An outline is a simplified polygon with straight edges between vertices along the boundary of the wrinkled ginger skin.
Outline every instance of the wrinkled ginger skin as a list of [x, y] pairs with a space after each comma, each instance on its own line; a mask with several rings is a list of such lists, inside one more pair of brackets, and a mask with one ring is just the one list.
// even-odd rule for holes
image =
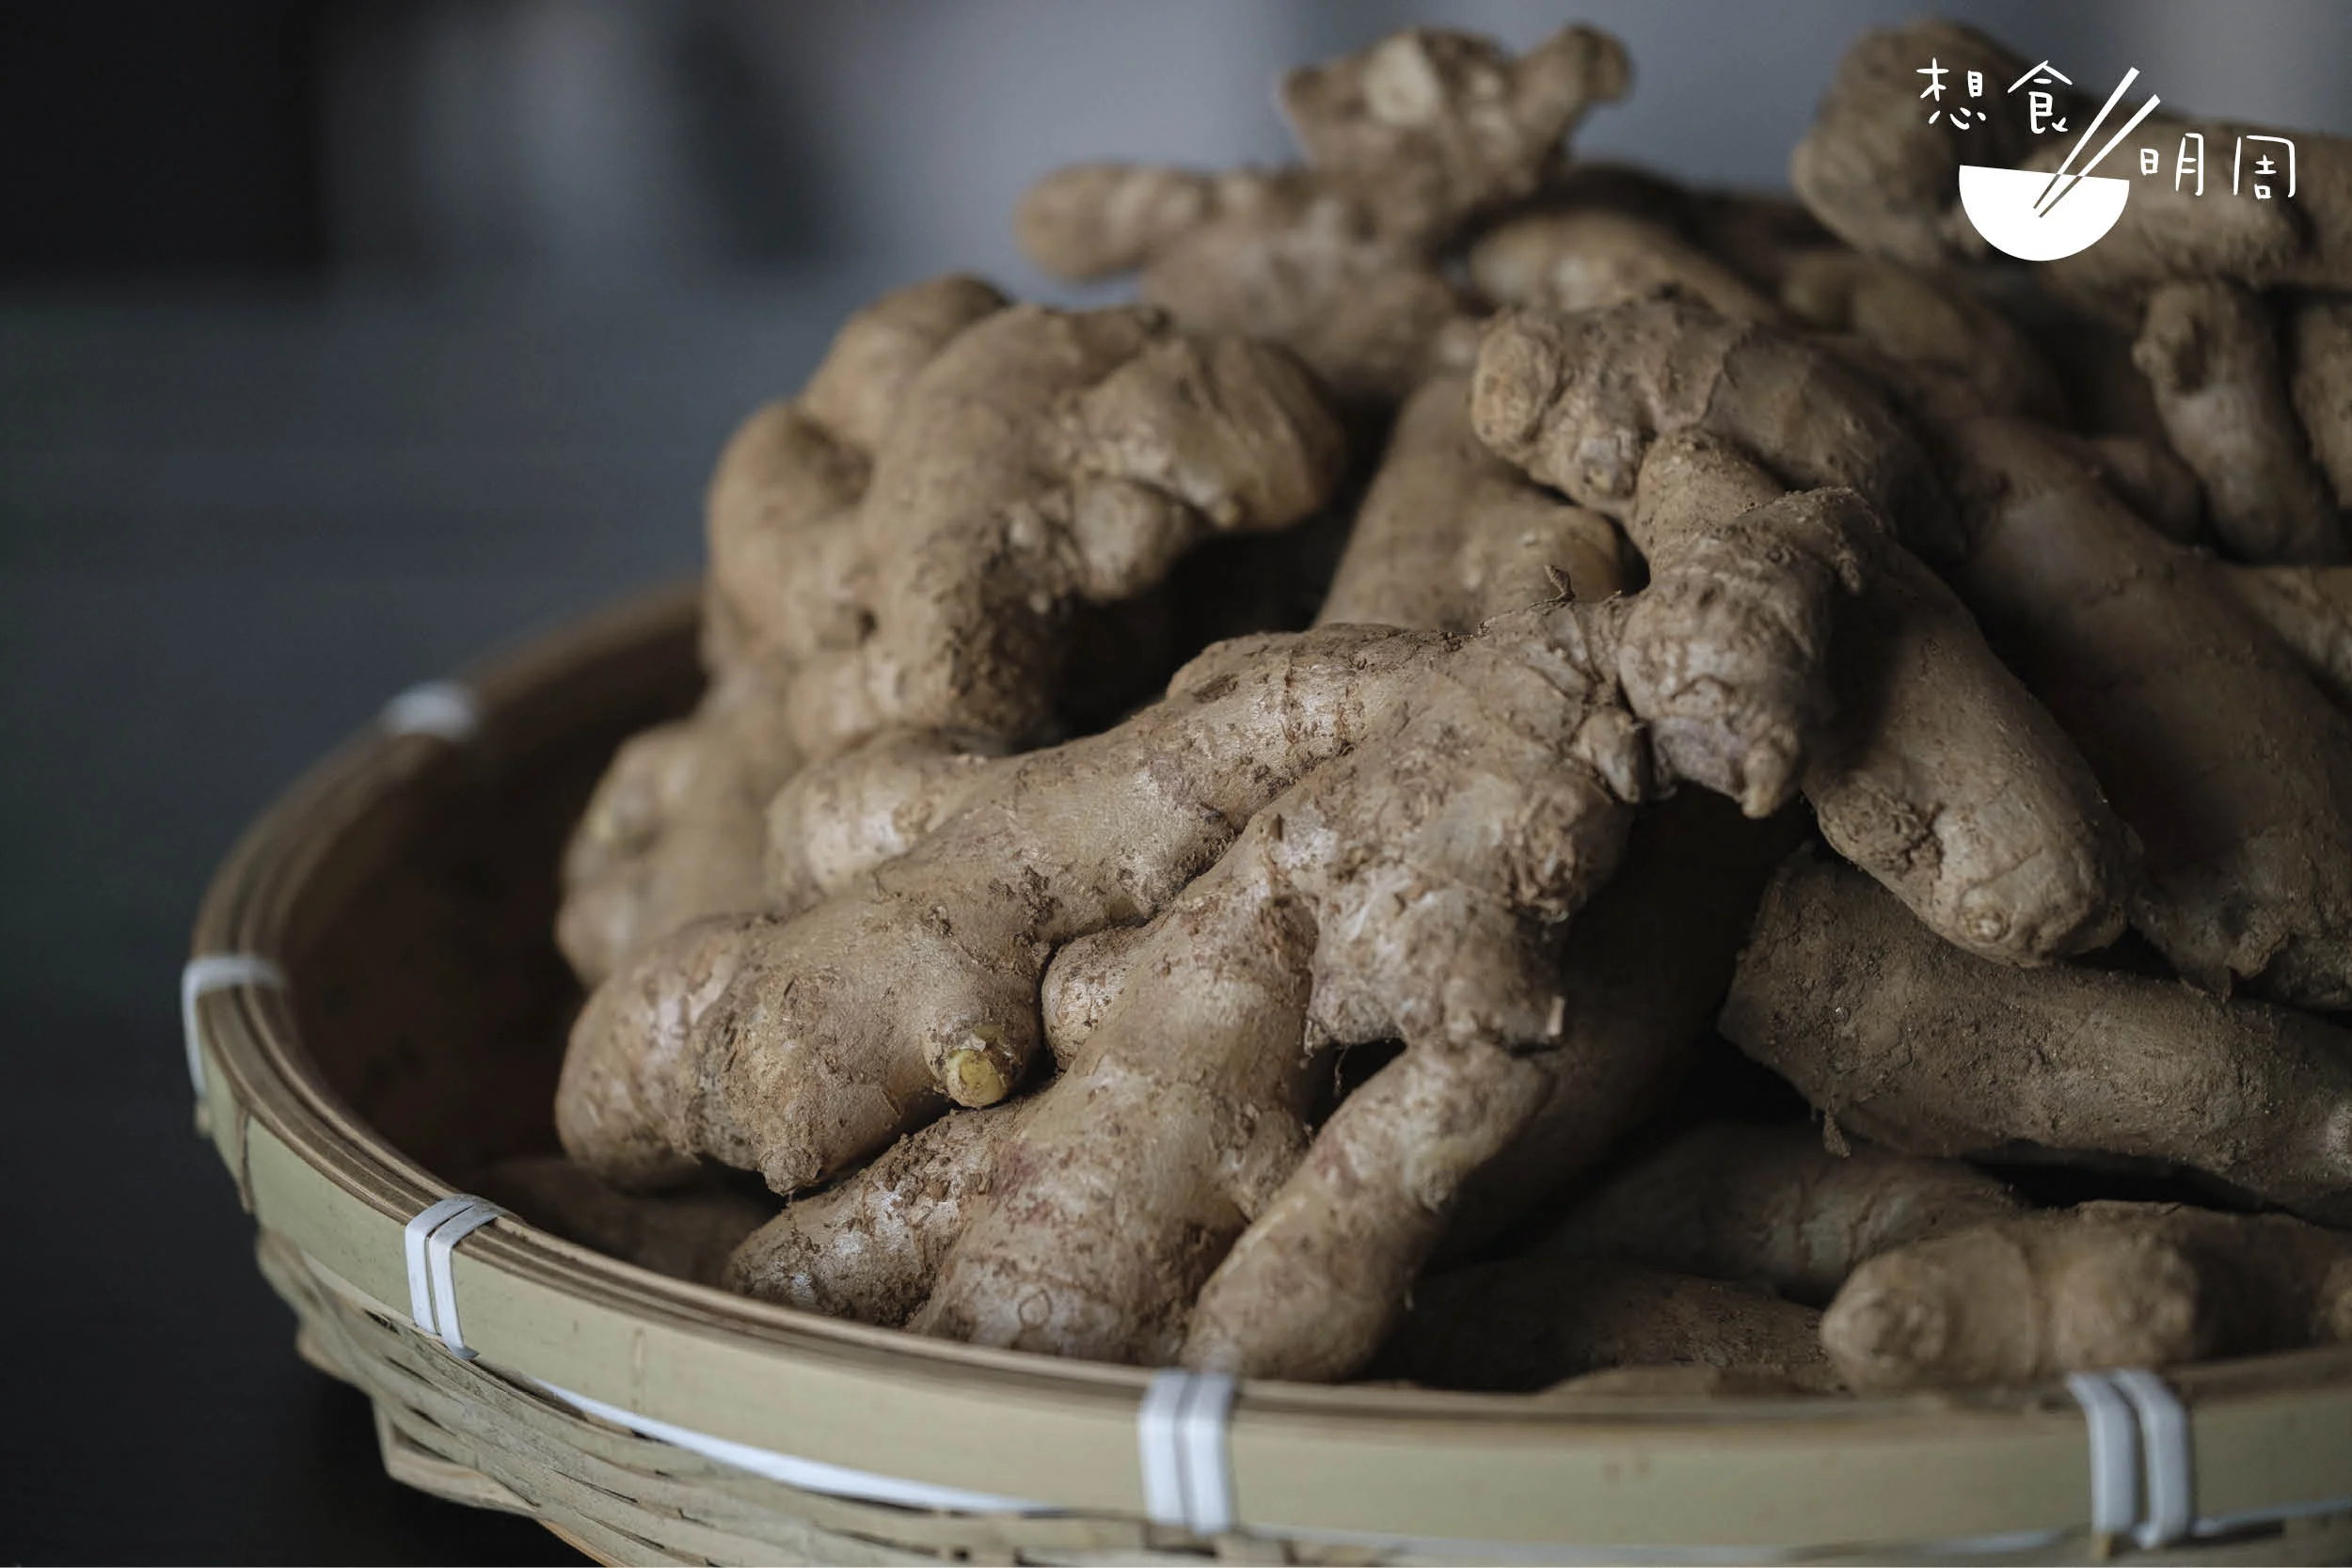
[[2110, 806], [2091, 768], [2051, 714], [1998, 657], [1953, 591], [1908, 551], [1887, 540], [1867, 570], [1868, 589], [1847, 610], [1832, 671], [1837, 716], [1808, 757], [1803, 789], [1829, 846], [1883, 884], [1944, 939], [1979, 957], [2025, 966], [2103, 947], [2122, 932], [2139, 879], [2139, 845]]
[[1627, 585], [1616, 527], [1595, 512], [1565, 504], [1483, 448], [1470, 429], [1467, 377], [1430, 380], [1405, 404], [1317, 618], [1318, 625], [1362, 623], [1468, 633], [1491, 615], [1522, 609], [1562, 594], [1582, 601], [1607, 600]]
[[642, 944], [702, 917], [759, 911], [765, 895], [757, 866], [765, 803], [804, 760], [785, 717], [793, 673], [816, 646], [855, 637], [855, 607], [866, 591], [855, 521], [877, 445], [908, 382], [953, 336], [1005, 307], [1005, 297], [979, 280], [951, 275], [887, 293], [848, 319], [800, 396], [760, 408], [734, 434], [720, 458], [706, 502], [709, 567], [705, 596], [704, 657], [712, 684], [693, 716], [631, 739], [615, 758], [575, 830], [565, 854], [558, 942], [580, 978], [594, 985]]
[[2292, 399], [2312, 451], [2328, 477], [2337, 505], [2352, 511], [2352, 297], [2324, 295], [2305, 298], [2288, 309]]
[[1595, 105], [1621, 98], [1629, 82], [1629, 65], [1617, 40], [1588, 26], [1565, 27], [1518, 57], [1475, 34], [1416, 27], [1392, 35], [1355, 56], [1292, 71], [1282, 80], [1281, 102], [1296, 139], [1316, 173], [1371, 214], [1381, 235], [1422, 248], [1440, 245], [1480, 213], [1528, 196], [1561, 160], [1561, 142]]
[[2173, 982], [2078, 967], [2009, 968], [1969, 956], [1931, 934], [1857, 871], [1801, 855], [1785, 868], [1768, 894], [1718, 1023], [1725, 1037], [1795, 1085], [1844, 1130], [1906, 1154], [1954, 1158], [2023, 1143], [2052, 1150], [2132, 1156], [2199, 1169], [2326, 1224], [2352, 1221], [2352, 1037], [2309, 1014], [2250, 1001], [2220, 1001]]
[[989, 1201], [950, 1253], [916, 1329], [998, 1346], [1120, 1360], [1165, 1361], [1180, 1354], [1185, 1307], [1304, 1146], [1303, 1117], [1319, 1043], [1404, 1038], [1414, 1052], [1454, 1053], [1464, 1061], [1556, 1037], [1561, 1018], [1553, 932], [1614, 872], [1641, 781], [1638, 736], [1615, 701], [1591, 613], [1568, 605], [1499, 618], [1473, 640], [1440, 640], [1403, 727], [1320, 767], [1259, 813], [1216, 870], [1194, 884], [1133, 955], [1120, 997], [1024, 1132], [995, 1162]]
[[1538, 1256], [1480, 1265], [1424, 1280], [1382, 1362], [1404, 1375], [1437, 1387], [1523, 1392], [1609, 1369], [1697, 1367], [1735, 1374], [1743, 1382], [1820, 1393], [1838, 1392], [1842, 1386], [1820, 1342], [1820, 1312], [1744, 1286], [1593, 1259]]
[[1794, 319], [1819, 331], [1854, 334], [1897, 362], [1931, 367], [1965, 388], [1988, 410], [2060, 420], [2066, 405], [2054, 373], [2026, 334], [1994, 307], [1975, 295], [1963, 279], [1919, 272], [1888, 261], [1842, 249], [1825, 248], [1799, 253], [1787, 262], [1779, 299]]
[[1134, 958], [1151, 929], [1145, 925], [1109, 927], [1067, 942], [1055, 954], [1041, 983], [1040, 1005], [1045, 1041], [1058, 1067], [1066, 1069], [1075, 1062], [1080, 1049], [1117, 1000]]
[[2075, 1371], [2118, 1367], [2160, 1367], [2190, 1360], [2297, 1348], [2352, 1338], [2352, 1239], [2280, 1215], [2233, 1215], [2167, 1204], [2094, 1202], [2074, 1210], [2007, 1217], [1889, 1251], [1858, 1268], [1822, 1319], [1821, 1339], [1841, 1374], [1859, 1392], [1893, 1391], [1922, 1386], [2031, 1383]]
[[1648, 562], [1650, 582], [1629, 605], [1622, 633], [1620, 674], [1630, 705], [1650, 725], [1652, 745], [1672, 773], [1733, 799], [1752, 816], [1770, 816], [1794, 796], [1805, 756], [1831, 713], [1828, 667], [1832, 628], [1843, 601], [1863, 590], [1863, 559], [1883, 531], [1878, 518], [1854, 492], [1841, 488], [1788, 494], [1757, 464], [1704, 432], [1686, 429], [1658, 438], [1643, 463], [1628, 532]]
[[1553, 1076], [1543, 1062], [1489, 1045], [1410, 1048], [1347, 1097], [1316, 1134], [1306, 1157], [1200, 1289], [1179, 1359], [1190, 1368], [1248, 1377], [1325, 1383], [1359, 1371], [1388, 1334], [1466, 1184], [1528, 1130], [1548, 1101]]
[[2021, 1212], [2021, 1204], [1999, 1181], [1960, 1162], [1906, 1156], [1860, 1143], [1841, 1157], [1825, 1150], [1819, 1131], [1807, 1125], [1766, 1127], [1717, 1122], [1692, 1130], [1613, 1178], [1581, 1202], [1539, 1243], [1540, 1250], [1566, 1255], [1613, 1257], [1671, 1272], [1759, 1285], [1805, 1305], [1825, 1306], [1859, 1264], [1888, 1250]]
[[1470, 308], [1438, 264], [1445, 248], [1476, 214], [1526, 195], [1563, 160], [1561, 141], [1592, 105], [1621, 94], [1627, 78], [1622, 48], [1603, 34], [1571, 26], [1515, 59], [1485, 39], [1430, 28], [1405, 31], [1357, 55], [1294, 72], [1284, 82], [1284, 103], [1309, 165], [1214, 175], [1136, 165], [1082, 165], [1045, 176], [1022, 200], [1015, 226], [1025, 253], [1055, 275], [1077, 279], [1138, 270], [1140, 297], [1168, 309], [1190, 328], [1246, 336], [1289, 348], [1348, 404], [1376, 406], [1404, 399], [1428, 375], [1466, 369], [1476, 345]]
[[2270, 307], [2242, 286], [2217, 279], [2166, 284], [2152, 292], [2133, 357], [2151, 384], [2173, 449], [2201, 480], [2213, 531], [2234, 556], [2253, 564], [2321, 564], [2352, 560], [2352, 533], [2316, 466], [2290, 396], [2279, 348], [2279, 325]]
[[1059, 671], [1061, 620], [1073, 601], [1127, 599], [1152, 586], [1187, 547], [1212, 531], [1280, 528], [1308, 515], [1327, 498], [1343, 461], [1343, 436], [1306, 373], [1280, 351], [1228, 338], [1185, 336], [1149, 309], [1068, 313], [1020, 305], [997, 313], [951, 341], [909, 385], [897, 420], [878, 451], [859, 525], [874, 575], [866, 632], [852, 646], [823, 650], [796, 672], [787, 710], [795, 737], [811, 755], [827, 756], [884, 727], [961, 728], [1014, 739], [1034, 736], [1047, 719]]
[[1026, 1102], [981, 1110], [958, 1110], [902, 1138], [867, 1165], [822, 1193], [800, 1199], [737, 1243], [725, 1263], [723, 1285], [741, 1293], [838, 1318], [893, 1327], [902, 1324], [928, 1294], [939, 1259], [960, 1229], [964, 1212], [996, 1150], [1026, 1113]]
[[2352, 714], [2352, 567], [2242, 567], [2217, 563], [2214, 569], [2216, 579], [2234, 602], [2249, 612], [2298, 657], [2306, 673], [2328, 693], [2341, 709]]
[[921, 730], [893, 730], [841, 755], [805, 767], [773, 795], [766, 809], [766, 912], [793, 914], [852, 884], [859, 875], [914, 847], [985, 780], [1004, 748], [982, 737]]
[[1570, 314], [1533, 310], [1504, 310], [1489, 325], [1480, 348], [1472, 389], [1472, 425], [1489, 450], [1578, 502], [1622, 521], [1633, 511], [1641, 466], [1656, 437], [1700, 430], [1764, 465], [1786, 488], [1844, 487], [1857, 491], [1896, 529], [1899, 539], [1933, 562], [1959, 546], [1925, 452], [1887, 407], [1884, 397], [1818, 345], [1759, 325], [1731, 320], [1691, 301], [1665, 298]]
[[557, 943], [576, 974], [588, 984], [597, 984], [652, 941], [704, 917], [755, 914], [767, 905], [767, 885], [759, 864], [767, 800], [803, 761], [779, 721], [777, 697], [746, 673], [721, 673], [692, 716], [640, 733], [625, 742], [596, 789], [566, 847], [563, 867], [564, 895], [556, 919]]
[[1938, 432], [1972, 539], [1966, 556], [1946, 573], [1994, 644], [2070, 736], [2145, 847], [2146, 871], [2132, 920], [2186, 978], [2217, 992], [2242, 982], [2268, 996], [2323, 1009], [2352, 1006], [2352, 725], [2304, 675], [2294, 657], [2231, 604], [2208, 560], [2162, 539], [2127, 510], [2068, 439], [2022, 421], [1983, 418]]
[[1963, 607], [1850, 489], [1788, 494], [1762, 461], [1704, 429], [1686, 425], [1652, 440], [1642, 465], [1627, 531], [1649, 559], [1650, 584], [1629, 602], [1620, 634], [1619, 671], [1629, 706], [1649, 723], [1651, 744], [1669, 772], [1736, 799], [1750, 816], [1768, 816], [1801, 784], [1832, 844], [1891, 888], [1947, 938], [1986, 956], [2026, 964], [2104, 944], [2121, 929], [2136, 874], [2132, 842], [2069, 739], [1985, 643]]
[[1114, 730], [1008, 761], [919, 844], [791, 919], [707, 923], [651, 950], [597, 990], [574, 1029], [558, 1097], [559, 1128], [573, 1156], [618, 1180], [650, 1180], [678, 1161], [702, 1154], [761, 1172], [779, 1193], [808, 1187], [927, 1121], [946, 1103], [991, 1104], [1010, 1093], [1039, 1044], [1038, 982], [1055, 946], [1093, 930], [1147, 917], [1216, 860], [1252, 816], [1305, 770], [1402, 721], [1398, 701], [1423, 674], [1429, 637], [1352, 627], [1219, 644], [1178, 673], [1168, 699]]
[[1781, 308], [1730, 266], [1662, 224], [1628, 213], [1595, 207], [1533, 213], [1502, 220], [1478, 237], [1468, 253], [1470, 275], [1484, 297], [1501, 306], [1539, 307], [1566, 311], [1603, 308], [1639, 300], [1669, 289], [1679, 290], [1731, 319], [1780, 323]]

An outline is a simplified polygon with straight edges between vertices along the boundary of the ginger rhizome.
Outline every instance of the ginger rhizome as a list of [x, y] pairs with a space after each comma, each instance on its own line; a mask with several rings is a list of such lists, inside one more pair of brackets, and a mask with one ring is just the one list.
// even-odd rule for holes
[[[1928, 23], [1858, 44], [1794, 164], [1799, 204], [1570, 160], [1565, 136], [1629, 85], [1614, 40], [1572, 27], [1525, 52], [1420, 28], [1285, 81], [1299, 165], [1225, 171], [1085, 164], [1036, 183], [1016, 220], [1031, 257], [1071, 279], [1134, 273], [1145, 305], [1057, 312], [952, 277], [885, 296], [852, 318], [803, 391], [746, 422], [713, 479], [702, 705], [623, 750], [573, 841], [561, 936], [591, 992], [574, 1028], [555, 1107], [578, 1235], [792, 1308], [1003, 1348], [1303, 1381], [1382, 1377], [1545, 1395], [1815, 1395], [1988, 1383], [2322, 1343], [2352, 1330], [2351, 1045], [2352, 799], [2352, 320], [2343, 144], [2315, 147], [2296, 210], [2201, 212], [2143, 189], [2118, 231], [2077, 261], [2024, 276], [1987, 263], [1957, 213], [1955, 139], [1918, 128], [1911, 54], [1996, 74], [2008, 53], [1968, 31]], [[757, 1173], [782, 1210], [726, 1187], [709, 1167]], [[1280, 565], [1233, 571], [1237, 549], [1279, 546]]]
[[799, 768], [891, 730], [958, 731], [1008, 746], [1034, 741], [1055, 718], [1073, 614], [1083, 604], [1128, 601], [1152, 589], [1188, 547], [1213, 533], [1283, 527], [1307, 515], [1327, 498], [1343, 458], [1340, 434], [1316, 387], [1284, 352], [1235, 338], [1184, 334], [1157, 311], [1131, 308], [1073, 314], [1008, 304], [982, 284], [952, 277], [890, 295], [850, 321], [801, 398], [759, 412], [730, 442], [710, 498], [712, 694], [696, 719], [636, 743], [608, 777], [575, 840], [562, 931], [577, 968], [597, 978], [633, 950], [698, 918], [760, 911], [766, 804]]

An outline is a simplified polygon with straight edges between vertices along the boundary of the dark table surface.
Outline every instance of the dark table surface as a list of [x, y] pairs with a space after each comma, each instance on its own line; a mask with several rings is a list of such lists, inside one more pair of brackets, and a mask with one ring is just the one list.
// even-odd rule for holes
[[294, 1358], [292, 1317], [254, 1272], [251, 1226], [209, 1146], [193, 1133], [175, 991], [190, 924], [210, 872], [247, 818], [394, 690], [631, 588], [696, 568], [701, 487], [721, 441], [751, 406], [798, 386], [851, 295], [846, 287], [813, 285], [565, 305], [347, 296], [238, 301], [0, 301], [0, 1019], [7, 1022], [0, 1124], [7, 1420], [0, 1424], [0, 1561], [578, 1561], [535, 1525], [427, 1499], [383, 1477], [365, 1400]]

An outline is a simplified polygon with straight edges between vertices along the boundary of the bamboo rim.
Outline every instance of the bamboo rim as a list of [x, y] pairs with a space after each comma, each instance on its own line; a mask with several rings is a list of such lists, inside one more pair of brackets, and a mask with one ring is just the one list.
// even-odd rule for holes
[[[1251, 1534], [1335, 1542], [1450, 1544], [1519, 1555], [1549, 1546], [1647, 1553], [1812, 1553], [1880, 1544], [2087, 1541], [2091, 1488], [2084, 1416], [2062, 1387], [1898, 1399], [1544, 1399], [1250, 1382], [1242, 1387], [1228, 1431], [1235, 1511]], [[1136, 1520], [1146, 1513], [1136, 1423], [1148, 1372], [971, 1347], [825, 1319], [659, 1276], [507, 1218], [476, 1232], [453, 1259], [467, 1338], [485, 1367], [522, 1385], [553, 1385], [665, 1423], [800, 1458], [958, 1491], [1034, 1499], [1060, 1513]], [[215, 878], [195, 927], [194, 951], [280, 957], [298, 944], [289, 915], [350, 836], [381, 818], [441, 768], [489, 765], [544, 740], [565, 708], [691, 659], [696, 600], [681, 586], [641, 596], [468, 673], [482, 728], [465, 747], [372, 728], [330, 753], [253, 824]], [[207, 994], [195, 1009], [207, 1085], [200, 1114], [251, 1214], [389, 1323], [406, 1323], [403, 1226], [451, 1190], [354, 1115], [310, 1061], [284, 992], [249, 987]], [[2277, 1514], [2352, 1495], [2352, 1345], [2181, 1369], [2168, 1379], [2190, 1411], [2199, 1517]]]

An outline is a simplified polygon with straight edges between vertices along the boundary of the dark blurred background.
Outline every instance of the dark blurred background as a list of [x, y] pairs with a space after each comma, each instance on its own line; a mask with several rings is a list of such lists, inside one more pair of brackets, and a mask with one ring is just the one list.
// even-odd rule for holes
[[[1701, 181], [1774, 185], [1847, 40], [1923, 8], [1910, 0], [1726, 6], [1710, 0], [345, 0], [14, 5], [0, 22], [0, 1016], [8, 1025], [0, 1112], [7, 1400], [0, 1439], [0, 1560], [567, 1560], [532, 1526], [433, 1502], [384, 1481], [363, 1402], [294, 1359], [290, 1319], [258, 1279], [230, 1185], [191, 1130], [173, 996], [187, 927], [211, 866], [280, 784], [400, 687], [639, 583], [695, 568], [702, 476], [735, 420], [800, 382], [841, 313], [881, 289], [954, 267], [1060, 299], [1013, 249], [1006, 215], [1025, 182], [1064, 160], [1117, 156], [1221, 164], [1285, 155], [1270, 89], [1279, 67], [1352, 49], [1412, 21], [1471, 26], [1521, 45], [1580, 16], [1618, 32], [1637, 65], [1632, 100], [1596, 115], [1578, 145]], [[1957, 0], [1943, 7], [2101, 92], [2130, 64], [2169, 103], [2224, 116], [2352, 133], [2352, 7], [2340, 0]]]

